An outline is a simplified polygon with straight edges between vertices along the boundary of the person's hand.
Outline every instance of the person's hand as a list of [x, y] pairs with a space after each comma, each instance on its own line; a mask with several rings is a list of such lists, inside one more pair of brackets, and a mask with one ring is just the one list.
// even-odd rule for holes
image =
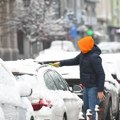
[[100, 101], [101, 101], [105, 100], [105, 96], [103, 92], [98, 92], [98, 97]]
[[79, 84], [82, 89], [85, 87], [81, 84]]
[[60, 62], [57, 62], [53, 63], [49, 63], [49, 65], [51, 65], [55, 67], [59, 67], [60, 66]]

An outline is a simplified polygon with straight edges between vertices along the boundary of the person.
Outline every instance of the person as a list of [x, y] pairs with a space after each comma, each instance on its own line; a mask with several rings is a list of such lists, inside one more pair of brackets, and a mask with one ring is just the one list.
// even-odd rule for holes
[[92, 110], [93, 120], [95, 120], [96, 115], [95, 114], [95, 106], [98, 105], [99, 105], [100, 101], [103, 101], [105, 99], [104, 90], [105, 75], [104, 70], [102, 64], [102, 60], [100, 56], [101, 52], [101, 51], [97, 45], [95, 44], [93, 39], [92, 36], [87, 36], [79, 40], [78, 41], [78, 46], [81, 52], [75, 57], [75, 58], [58, 61], [53, 63], [54, 66], [57, 67], [64, 66], [79, 65], [80, 69], [80, 83], [84, 86], [83, 88], [83, 92], [84, 110], [85, 114], [88, 108]]

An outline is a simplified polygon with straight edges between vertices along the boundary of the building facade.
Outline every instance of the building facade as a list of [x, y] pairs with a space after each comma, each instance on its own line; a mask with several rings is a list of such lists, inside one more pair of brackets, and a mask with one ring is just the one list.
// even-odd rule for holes
[[[31, 55], [37, 52], [46, 45], [43, 46], [43, 43], [46, 43], [44, 39], [42, 42], [41, 37], [39, 41], [40, 42], [31, 43], [29, 40], [29, 38], [27, 39], [22, 31], [16, 31], [16, 29], [14, 25], [12, 27], [8, 20], [14, 17], [14, 5], [16, 1], [14, 0], [1, 0], [0, 3], [0, 56], [5, 60], [14, 60], [20, 58], [27, 58], [31, 57]], [[52, 2], [54, 2], [56, 6], [56, 8], [55, 9], [59, 11], [56, 14], [58, 19], [62, 17], [63, 16], [65, 17], [66, 13], [68, 15], [72, 13], [72, 14], [77, 22], [77, 23], [81, 23], [84, 25], [91, 25], [93, 26], [97, 24], [96, 11], [96, 4], [99, 2], [96, 0], [52, 0]], [[37, 49], [35, 51], [33, 48], [33, 47]], [[31, 52], [34, 51], [36, 52]], [[37, 48], [38, 47], [40, 48]]]
[[120, 30], [119, 32], [120, 28], [120, 0], [110, 0], [111, 2], [111, 18], [112, 18], [109, 26], [109, 30], [111, 41], [119, 41], [120, 43]]
[[10, 0], [3, 1], [5, 0], [1, 1], [0, 2], [0, 57], [4, 60], [13, 60], [17, 59], [18, 53], [16, 37], [17, 37], [16, 35], [16, 31], [14, 26], [13, 26], [9, 23], [10, 19], [15, 15], [13, 14], [14, 8], [14, 2], [16, 1], [12, 0], [8, 1]]
[[108, 0], [101, 0], [97, 3], [96, 10], [96, 15], [98, 23], [97, 28], [98, 26], [97, 30], [102, 34], [100, 35], [104, 35], [103, 36], [101, 40], [102, 41], [109, 41], [110, 40], [109, 35], [109, 27], [108, 27], [110, 24], [112, 18], [111, 11], [111, 2], [109, 1], [108, 3]]

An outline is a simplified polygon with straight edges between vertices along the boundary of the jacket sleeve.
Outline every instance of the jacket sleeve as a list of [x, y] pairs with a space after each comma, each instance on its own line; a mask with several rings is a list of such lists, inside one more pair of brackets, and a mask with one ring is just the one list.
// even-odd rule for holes
[[94, 70], [97, 77], [98, 85], [97, 83], [98, 87], [98, 90], [99, 92], [104, 90], [105, 74], [104, 71], [102, 64], [102, 60], [99, 55], [95, 55], [91, 57], [91, 62], [92, 60], [91, 64], [92, 62], [92, 66]]
[[60, 61], [60, 66], [66, 66], [79, 65], [80, 54], [78, 55], [74, 58]]

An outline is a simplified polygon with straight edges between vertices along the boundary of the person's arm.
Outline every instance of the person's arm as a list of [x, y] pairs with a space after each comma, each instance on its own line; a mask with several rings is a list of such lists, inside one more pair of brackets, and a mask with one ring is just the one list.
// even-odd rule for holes
[[80, 58], [80, 54], [75, 57], [75, 58], [63, 60], [59, 61], [60, 62], [60, 66], [66, 66], [79, 65]]
[[104, 85], [105, 79], [105, 75], [102, 64], [102, 60], [101, 60], [100, 56], [96, 55], [94, 55], [91, 60], [92, 60], [92, 65], [94, 70], [97, 77], [98, 85], [98, 97], [100, 100], [104, 100], [105, 98], [103, 91], [104, 91]]
[[77, 65], [79, 64], [80, 54], [75, 57], [75, 58], [63, 60], [54, 62], [55, 63], [49, 63], [52, 65], [56, 67], [66, 66]]

